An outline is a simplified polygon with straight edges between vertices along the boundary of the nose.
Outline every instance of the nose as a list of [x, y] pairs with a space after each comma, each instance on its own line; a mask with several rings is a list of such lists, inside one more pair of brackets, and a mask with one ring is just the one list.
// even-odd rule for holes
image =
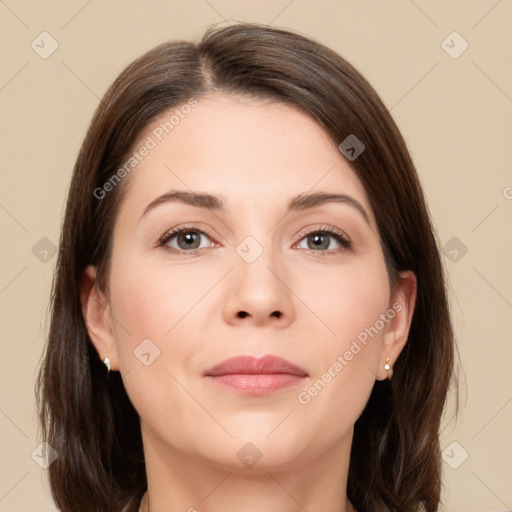
[[279, 266], [273, 261], [263, 255], [253, 262], [249, 264], [236, 255], [234, 256], [239, 260], [235, 262], [235, 268], [228, 274], [227, 295], [224, 305], [223, 313], [225, 322], [234, 325], [273, 326], [283, 328], [291, 324], [295, 318], [295, 308], [292, 298], [292, 293], [286, 282], [286, 273], [283, 265]]

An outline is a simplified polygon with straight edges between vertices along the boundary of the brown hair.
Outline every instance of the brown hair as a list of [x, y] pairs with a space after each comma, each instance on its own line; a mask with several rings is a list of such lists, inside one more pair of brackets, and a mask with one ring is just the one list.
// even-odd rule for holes
[[107, 182], [124, 163], [144, 129], [158, 115], [209, 92], [243, 94], [285, 102], [301, 109], [318, 121], [337, 146], [352, 133], [365, 144], [365, 151], [350, 164], [365, 187], [376, 217], [391, 284], [400, 270], [411, 270], [416, 274], [418, 289], [416, 305], [407, 344], [395, 364], [393, 381], [376, 382], [370, 398], [355, 426], [347, 490], [349, 499], [359, 511], [437, 511], [440, 502], [441, 472], [439, 433], [441, 416], [453, 370], [454, 344], [444, 276], [438, 247], [419, 180], [405, 144], [391, 116], [369, 83], [344, 59], [325, 46], [289, 31], [251, 24], [238, 24], [222, 28], [210, 28], [199, 43], [169, 42], [154, 48], [129, 65], [113, 83], [98, 107], [77, 158], [69, 193], [51, 299], [51, 318], [48, 341], [37, 384], [38, 404], [43, 437], [60, 455], [48, 470], [53, 499], [62, 511], [136, 511], [147, 484], [138, 414], [127, 397], [119, 371], [105, 378], [105, 369], [87, 334], [80, 302], [80, 281], [85, 268], [90, 264], [97, 266], [100, 286], [106, 286], [113, 228], [125, 183], [118, 185], [100, 201], [93, 192]]

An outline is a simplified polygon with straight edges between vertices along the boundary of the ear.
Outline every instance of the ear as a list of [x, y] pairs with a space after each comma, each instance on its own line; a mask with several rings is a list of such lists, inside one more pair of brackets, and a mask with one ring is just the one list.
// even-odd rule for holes
[[102, 361], [108, 356], [110, 360], [112, 371], [118, 368], [117, 346], [115, 342], [114, 328], [111, 316], [109, 312], [109, 307], [108, 298], [99, 288], [96, 281], [97, 273], [96, 267], [89, 265], [85, 270], [81, 278], [80, 289], [82, 312], [89, 336], [98, 353], [99, 356]]
[[399, 272], [398, 280], [394, 292], [391, 297], [388, 310], [386, 315], [390, 320], [386, 327], [383, 338], [379, 360], [379, 365], [377, 371], [377, 380], [383, 380], [388, 378], [388, 372], [385, 368], [387, 361], [391, 369], [405, 345], [407, 341], [416, 301], [417, 289], [417, 280], [415, 274], [411, 271]]

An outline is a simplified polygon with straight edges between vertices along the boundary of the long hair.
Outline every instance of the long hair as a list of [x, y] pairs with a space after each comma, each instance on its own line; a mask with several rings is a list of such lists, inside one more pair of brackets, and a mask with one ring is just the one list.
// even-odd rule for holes
[[324, 45], [290, 31], [252, 24], [238, 24], [222, 28], [211, 27], [198, 43], [184, 41], [163, 43], [131, 63], [112, 84], [97, 108], [76, 161], [66, 206], [52, 291], [48, 339], [36, 387], [43, 438], [58, 452], [58, 459], [48, 468], [51, 490], [55, 503], [64, 512], [136, 511], [147, 484], [139, 418], [126, 393], [119, 372], [114, 372], [106, 379], [105, 370], [87, 334], [80, 302], [80, 281], [85, 268], [90, 264], [97, 266], [99, 287], [106, 287], [111, 253], [113, 228], [125, 186], [123, 182], [102, 198], [96, 193], [123, 166], [145, 128], [159, 115], [210, 92], [239, 94], [279, 101], [295, 106], [319, 122], [336, 147], [352, 134], [365, 144], [365, 151], [350, 164], [366, 190], [375, 215], [391, 284], [400, 270], [412, 270], [417, 276], [417, 299], [407, 344], [395, 363], [393, 381], [376, 382], [369, 400], [355, 426], [348, 478], [347, 496], [359, 511], [432, 512], [438, 510], [441, 489], [440, 422], [453, 370], [455, 349], [444, 274], [438, 244], [418, 176], [399, 130], [373, 88], [348, 62]]

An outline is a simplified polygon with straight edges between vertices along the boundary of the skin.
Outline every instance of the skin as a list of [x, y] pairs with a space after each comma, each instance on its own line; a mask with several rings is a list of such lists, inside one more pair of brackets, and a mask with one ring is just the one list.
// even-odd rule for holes
[[[290, 511], [317, 510], [342, 512], [353, 510], [345, 494], [353, 425], [365, 406], [375, 381], [386, 378], [386, 357], [392, 366], [407, 340], [416, 294], [416, 280], [413, 272], [401, 272], [397, 287], [391, 291], [374, 215], [365, 190], [349, 164], [318, 123], [299, 110], [279, 103], [233, 96], [210, 95], [198, 99], [198, 104], [137, 166], [123, 185], [127, 187], [115, 226], [108, 293], [95, 285], [96, 269], [90, 265], [85, 272], [82, 296], [83, 311], [89, 334], [102, 360], [109, 355], [113, 370], [120, 371], [129, 396], [140, 416], [149, 487], [140, 510], [163, 511]], [[246, 354], [258, 357], [269, 354], [280, 356], [306, 370], [308, 377], [296, 385], [262, 396], [250, 396], [212, 384], [202, 372], [229, 357]], [[299, 403], [298, 394], [308, 390], [348, 349], [359, 334], [374, 323], [395, 304], [396, 314], [307, 404]], [[222, 196], [226, 209], [215, 211], [177, 201], [165, 202], [142, 214], [152, 200], [171, 190], [202, 192]], [[301, 193], [343, 193], [361, 203], [369, 222], [353, 205], [337, 201], [286, 213], [287, 202]], [[157, 241], [170, 229], [182, 226], [204, 231], [198, 250], [181, 249], [176, 236], [163, 247]], [[352, 242], [348, 250], [327, 236], [321, 249], [309, 243], [317, 232], [327, 228], [343, 232]], [[159, 349], [160, 355], [146, 367], [133, 353], [144, 339], [150, 339], [150, 361]], [[264, 251], [250, 264], [235, 249], [249, 235], [258, 243], [242, 247], [253, 256], [258, 244]], [[250, 441], [249, 451], [262, 457], [249, 468], [236, 455]], [[140, 135], [141, 142], [169, 115], [165, 114]]]

